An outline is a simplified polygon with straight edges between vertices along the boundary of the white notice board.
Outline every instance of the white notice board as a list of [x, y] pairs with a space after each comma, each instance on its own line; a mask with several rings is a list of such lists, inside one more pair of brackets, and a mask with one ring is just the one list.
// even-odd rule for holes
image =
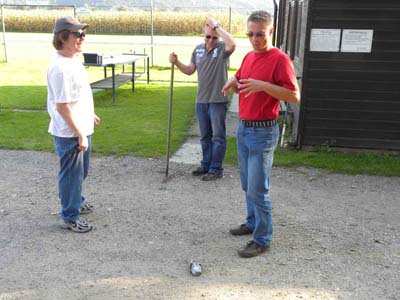
[[371, 52], [373, 35], [373, 30], [366, 30], [348, 29], [344, 29], [343, 31], [341, 48], [341, 52], [350, 52], [369, 53]]
[[334, 52], [339, 52], [341, 33], [341, 29], [318, 29], [312, 28], [311, 32], [310, 51]]

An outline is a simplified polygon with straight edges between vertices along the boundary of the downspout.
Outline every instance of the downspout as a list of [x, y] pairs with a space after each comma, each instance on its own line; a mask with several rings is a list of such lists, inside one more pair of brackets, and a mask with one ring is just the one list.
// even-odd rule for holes
[[277, 28], [277, 21], [278, 9], [278, 5], [276, 1], [277, 0], [273, 0], [274, 6], [274, 13], [273, 24], [274, 30], [273, 34], [272, 41], [273, 46], [276, 46], [276, 42]]

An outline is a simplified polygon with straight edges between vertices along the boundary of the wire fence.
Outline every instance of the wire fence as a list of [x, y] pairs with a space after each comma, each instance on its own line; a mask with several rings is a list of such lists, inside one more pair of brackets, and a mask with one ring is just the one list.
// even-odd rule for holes
[[[81, 22], [89, 24], [88, 34], [93, 38], [88, 38], [86, 43], [91, 52], [101, 45], [102, 51], [117, 52], [145, 52], [150, 55], [152, 65], [166, 66], [165, 59], [160, 60], [160, 55], [165, 56], [166, 49], [178, 49], [185, 52], [191, 52], [196, 44], [202, 41], [202, 31], [207, 17], [212, 17], [218, 20], [223, 27], [237, 37], [244, 37], [246, 30], [246, 23], [247, 17], [251, 12], [250, 8], [236, 7], [202, 7], [196, 6], [178, 7], [167, 10], [161, 10], [156, 7], [150, 6], [122, 7], [115, 8], [103, 6], [85, 7], [50, 5], [13, 5], [7, 4], [1, 6], [4, 21], [3, 32], [3, 52], [7, 54], [7, 44], [13, 42], [11, 38], [6, 38], [13, 33], [52, 33], [55, 20], [61, 16], [72, 15], [78, 18]], [[169, 39], [165, 36], [182, 36], [186, 37], [177, 44], [175, 39]], [[242, 50], [247, 53], [248, 48]]]
[[[100, 43], [108, 44], [109, 48], [124, 48], [128, 51], [139, 52], [147, 52], [151, 58], [151, 65], [161, 65], [156, 56], [156, 48], [187, 47], [194, 48], [195, 44], [172, 45], [170, 40], [159, 37], [164, 36], [180, 36], [201, 38], [204, 25], [207, 17], [212, 17], [218, 20], [222, 27], [237, 37], [244, 37], [246, 30], [246, 23], [247, 17], [251, 12], [249, 8], [239, 7], [201, 7], [197, 6], [175, 7], [165, 11], [153, 6], [119, 7], [108, 7], [104, 6], [86, 7], [47, 5], [7, 5], [1, 5], [3, 24], [3, 37], [4, 53], [7, 53], [7, 33], [11, 32], [26, 33], [52, 33], [55, 20], [61, 16], [72, 15], [78, 18], [81, 22], [89, 24], [88, 34], [105, 37]], [[127, 39], [118, 39], [118, 36], [127, 36]], [[100, 39], [94, 39], [98, 44]]]

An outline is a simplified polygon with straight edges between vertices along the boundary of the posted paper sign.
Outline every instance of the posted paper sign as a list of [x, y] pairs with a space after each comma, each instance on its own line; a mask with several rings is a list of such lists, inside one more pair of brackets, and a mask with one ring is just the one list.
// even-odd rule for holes
[[348, 29], [344, 29], [343, 32], [342, 39], [341, 52], [350, 52], [369, 53], [371, 52], [373, 35], [373, 30], [362, 30]]
[[339, 52], [341, 32], [341, 29], [311, 29], [310, 51], [334, 52]]

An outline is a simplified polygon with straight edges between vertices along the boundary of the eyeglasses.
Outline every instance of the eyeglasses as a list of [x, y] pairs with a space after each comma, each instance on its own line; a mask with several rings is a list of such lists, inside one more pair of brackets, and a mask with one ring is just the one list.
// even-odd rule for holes
[[70, 33], [76, 37], [77, 38], [81, 38], [85, 37], [86, 34], [85, 31], [81, 30], [77, 31], [71, 31]]
[[266, 36], [266, 32], [256, 32], [258, 33], [251, 32], [247, 32], [247, 34], [246, 35], [250, 38], [254, 37], [252, 36], [259, 37], [264, 37]]
[[205, 38], [207, 39], [211, 39], [212, 38], [214, 40], [218, 40], [218, 37], [216, 36], [206, 35]]

